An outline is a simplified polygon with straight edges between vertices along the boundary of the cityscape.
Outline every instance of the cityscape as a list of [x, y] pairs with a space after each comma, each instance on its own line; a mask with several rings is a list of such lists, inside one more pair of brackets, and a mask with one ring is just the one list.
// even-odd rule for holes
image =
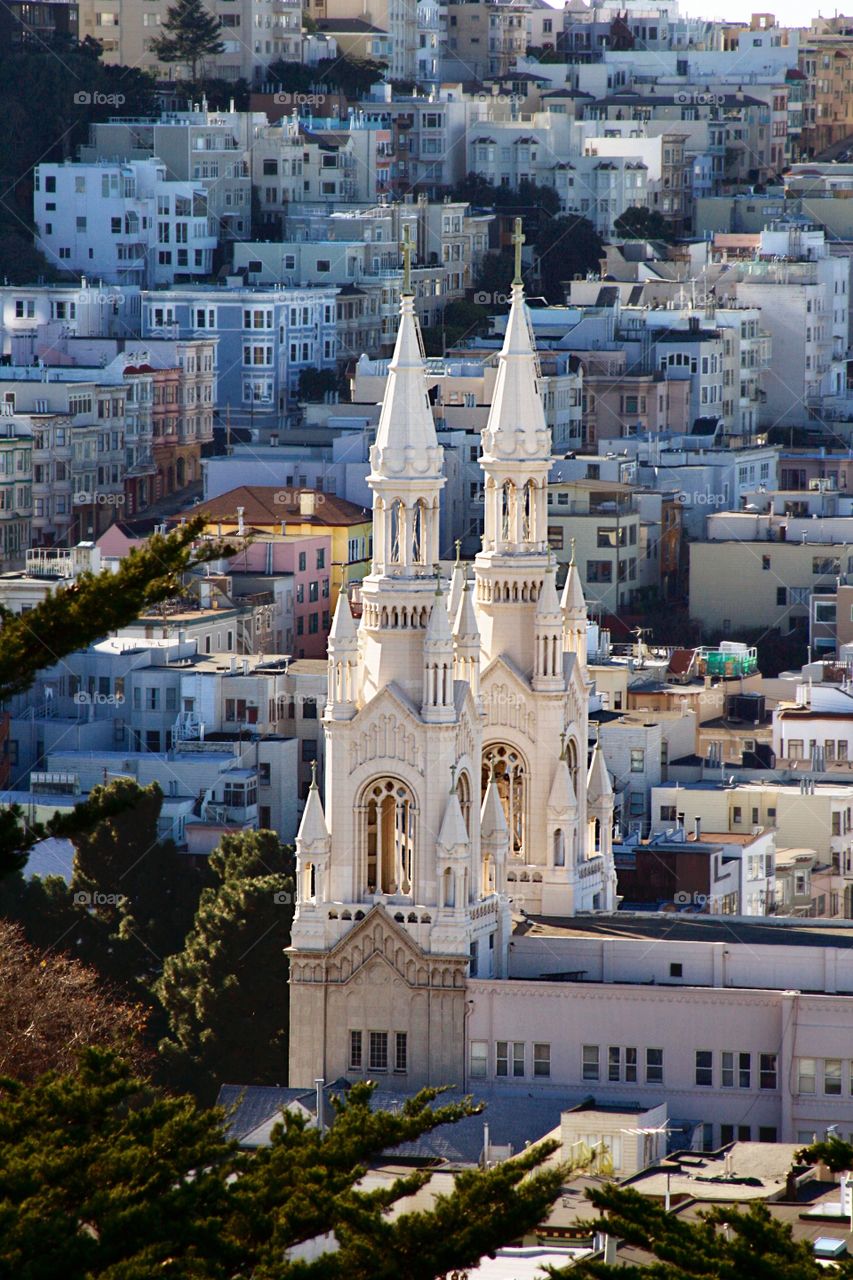
[[722, 19], [659, 0], [6, 0], [0, 7], [0, 907], [0, 1274], [35, 1280], [523, 1280], [853, 1275], [853, 16], [746, 12]]

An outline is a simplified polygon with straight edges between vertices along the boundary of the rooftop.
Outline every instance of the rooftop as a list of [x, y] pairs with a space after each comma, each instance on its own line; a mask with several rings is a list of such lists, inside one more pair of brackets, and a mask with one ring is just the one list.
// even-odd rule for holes
[[740, 943], [750, 945], [853, 948], [853, 933], [847, 921], [817, 920], [783, 917], [725, 917], [675, 916], [670, 913], [638, 913], [634, 915], [620, 912], [605, 916], [579, 916], [572, 919], [546, 918], [529, 916], [515, 927], [515, 936], [545, 937], [560, 936], [606, 940], [665, 942]]

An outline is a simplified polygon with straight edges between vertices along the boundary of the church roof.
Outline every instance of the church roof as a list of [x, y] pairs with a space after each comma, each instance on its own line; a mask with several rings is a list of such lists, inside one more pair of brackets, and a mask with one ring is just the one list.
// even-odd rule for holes
[[577, 801], [568, 765], [565, 757], [561, 755], [556, 768], [548, 800], [548, 808], [553, 809], [561, 813], [568, 813], [577, 811]]
[[406, 472], [429, 474], [437, 470], [438, 443], [432, 414], [428, 401], [425, 380], [425, 366], [421, 341], [412, 295], [404, 294], [401, 300], [400, 322], [378, 423], [375, 444], [376, 461], [373, 469], [384, 474], [400, 474]]
[[339, 593], [331, 628], [328, 639], [338, 641], [356, 639], [356, 629], [349, 603], [347, 591], [343, 588]]
[[600, 744], [596, 743], [593, 752], [588, 775], [587, 790], [587, 805], [592, 805], [599, 801], [612, 798], [613, 791], [609, 773], [606, 766]]
[[296, 838], [306, 845], [312, 845], [328, 840], [329, 834], [316, 780], [312, 779], [305, 807]]
[[449, 851], [460, 846], [466, 846], [469, 842], [469, 837], [456, 790], [454, 788], [449, 794], [438, 837], [437, 843], [445, 849]]
[[497, 376], [484, 439], [484, 451], [496, 457], [527, 459], [543, 456], [547, 431], [543, 404], [537, 388], [537, 365], [532, 336], [522, 285], [514, 283], [512, 287], [512, 302], [503, 344], [499, 357]]

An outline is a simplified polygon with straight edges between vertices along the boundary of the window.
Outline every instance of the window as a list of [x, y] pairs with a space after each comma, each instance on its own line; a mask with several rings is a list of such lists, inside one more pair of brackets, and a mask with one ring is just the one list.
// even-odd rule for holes
[[683, 964], [679, 962], [674, 962], [670, 964], [670, 977], [675, 978], [683, 978]]
[[711, 1051], [701, 1050], [697, 1050], [695, 1056], [695, 1082], [697, 1086], [713, 1087], [713, 1055]]
[[394, 1070], [399, 1073], [403, 1073], [407, 1072], [407, 1033], [398, 1031], [395, 1035], [395, 1057]]
[[316, 699], [310, 698], [305, 698], [303, 704], [303, 719], [317, 719], [317, 706]]
[[591, 1046], [585, 1045], [582, 1049], [582, 1079], [585, 1081], [599, 1081], [599, 1050], [598, 1046]]
[[513, 1077], [523, 1077], [525, 1073], [525, 1047], [524, 1042], [513, 1042]]
[[630, 771], [636, 773], [643, 773], [645, 765], [645, 750], [642, 748], [631, 749], [630, 764]]
[[777, 606], [787, 606], [787, 588], [783, 587], [776, 587], [776, 602]]
[[388, 1070], [388, 1032], [370, 1031], [369, 1036], [369, 1070], [374, 1071], [380, 1071], [384, 1072]]
[[359, 1030], [352, 1030], [350, 1033], [350, 1040], [349, 1063], [350, 1070], [361, 1070], [363, 1063], [363, 1055], [362, 1032]]
[[486, 1041], [472, 1041], [470, 1048], [470, 1058], [469, 1075], [471, 1079], [483, 1079], [487, 1076], [488, 1046]]
[[501, 1077], [509, 1076], [509, 1042], [499, 1041], [496, 1044], [496, 1076]]
[[625, 1050], [625, 1083], [637, 1083], [638, 1061], [638, 1056], [636, 1047], [627, 1047]]
[[658, 1048], [646, 1048], [646, 1068], [645, 1075], [647, 1084], [663, 1083], [663, 1050]]
[[608, 1050], [608, 1081], [613, 1082], [618, 1082], [621, 1078], [621, 1049], [618, 1047], [610, 1047]]
[[550, 1056], [550, 1043], [534, 1043], [533, 1049], [534, 1071], [534, 1077], [549, 1078], [551, 1073]]
[[776, 1089], [776, 1057], [775, 1053], [761, 1053], [758, 1057], [758, 1088], [763, 1089]]
[[740, 1053], [738, 1056], [738, 1081], [739, 1087], [749, 1089], [751, 1086], [751, 1055], [748, 1053]]
[[325, 548], [320, 548], [316, 550], [316, 569], [319, 570], [325, 567]]
[[840, 1096], [842, 1091], [842, 1061], [837, 1059], [825, 1059], [824, 1064], [824, 1073], [823, 1088], [824, 1094], [831, 1096]]
[[733, 1052], [724, 1050], [721, 1054], [721, 1086], [725, 1088], [733, 1088], [735, 1084], [735, 1068], [734, 1064], [735, 1056]]

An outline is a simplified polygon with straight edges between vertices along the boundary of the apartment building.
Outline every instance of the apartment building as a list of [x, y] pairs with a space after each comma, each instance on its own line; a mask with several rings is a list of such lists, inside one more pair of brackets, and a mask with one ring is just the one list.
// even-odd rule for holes
[[232, 278], [223, 286], [193, 286], [144, 292], [142, 322], [143, 339], [218, 339], [213, 399], [222, 420], [226, 409], [234, 426], [276, 429], [298, 387], [300, 374], [306, 369], [332, 369], [336, 368], [335, 287], [251, 289], [240, 278]]
[[8, 358], [12, 364], [33, 364], [60, 335], [101, 336], [119, 337], [138, 331], [141, 318], [141, 292], [138, 286], [124, 284], [120, 287], [93, 282], [84, 275], [79, 282], [65, 285], [29, 284], [25, 286], [0, 285], [0, 355]]
[[761, 917], [774, 913], [776, 891], [775, 834], [772, 830], [746, 834], [696, 832], [687, 836], [681, 828], [665, 833], [658, 833], [646, 842], [635, 839], [614, 848], [619, 891], [625, 905], [633, 908], [684, 911], [698, 914]]
[[31, 543], [33, 503], [33, 422], [31, 418], [16, 415], [11, 412], [3, 412], [0, 418], [0, 558], [5, 569], [20, 562], [24, 552]]
[[86, 163], [41, 164], [36, 167], [34, 182], [34, 218], [36, 225], [36, 246], [58, 269], [96, 276], [111, 284], [130, 284], [150, 287], [210, 276], [219, 229], [209, 215], [206, 189], [201, 183], [169, 181], [165, 165], [153, 158], [122, 163]]
[[640, 836], [648, 834], [651, 818], [649, 803], [651, 788], [667, 777], [668, 761], [694, 752], [696, 739], [696, 713], [690, 710], [654, 711], [641, 710], [604, 714], [599, 721], [597, 739], [613, 781], [614, 790], [621, 801], [623, 832]]
[[[205, 59], [204, 71], [208, 76], [233, 81], [244, 79], [252, 83], [262, 83], [270, 64], [279, 60], [300, 61], [302, 44], [301, 29], [301, 6], [293, 0], [212, 0], [207, 7], [220, 19], [223, 51]], [[151, 40], [159, 35], [169, 9], [168, 0], [146, 0], [144, 7], [130, 0], [81, 0], [78, 5], [80, 38], [96, 38], [104, 47], [104, 58], [107, 63], [136, 66], [154, 73], [160, 78], [190, 78], [190, 67], [179, 64], [159, 64], [151, 48]]]
[[449, 0], [441, 49], [443, 75], [445, 79], [458, 78], [465, 81], [504, 77], [514, 69], [517, 60], [526, 53], [529, 6], [521, 0]]
[[251, 229], [251, 178], [249, 156], [255, 130], [267, 121], [263, 114], [231, 111], [214, 112], [195, 104], [191, 110], [165, 113], [160, 118], [101, 122], [92, 124], [89, 143], [80, 148], [79, 160], [86, 163], [136, 160], [155, 157], [165, 164], [167, 180], [200, 183], [206, 191], [208, 217], [213, 221], [218, 239], [226, 241], [246, 238]]

